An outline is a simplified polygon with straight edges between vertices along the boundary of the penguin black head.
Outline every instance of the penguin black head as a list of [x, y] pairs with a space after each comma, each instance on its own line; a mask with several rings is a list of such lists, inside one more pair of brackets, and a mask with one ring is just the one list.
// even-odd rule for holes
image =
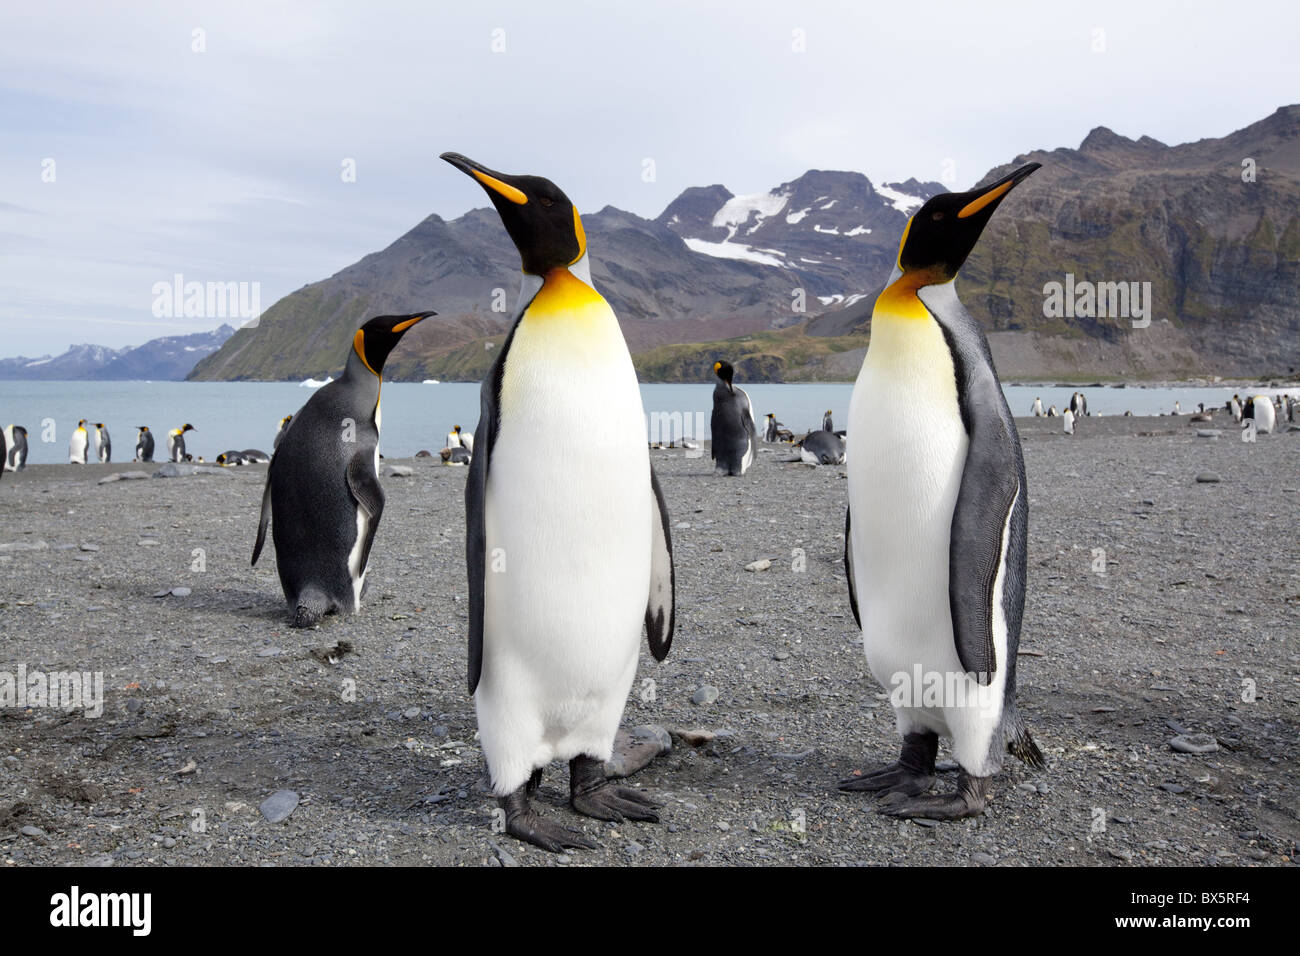
[[929, 199], [909, 220], [900, 244], [898, 266], [903, 272], [921, 280], [918, 285], [937, 284], [952, 280], [974, 247], [997, 207], [1010, 191], [1040, 167], [1040, 163], [1028, 163], [991, 185], [960, 193], [942, 193]]
[[84, 429], [86, 423], [86, 419], [80, 419], [78, 425], [78, 429]]
[[716, 375], [729, 386], [727, 387], [734, 392], [733, 380], [734, 372], [734, 368], [729, 362], [723, 361], [715, 361], [713, 368]]
[[142, 433], [148, 432], [149, 430], [147, 426], [137, 426], [138, 431]]
[[440, 157], [479, 182], [488, 194], [507, 231], [520, 253], [523, 273], [542, 276], [553, 269], [572, 266], [586, 254], [586, 236], [580, 217], [572, 202], [554, 183], [542, 177], [525, 175], [512, 176], [493, 171], [458, 153], [446, 152]]
[[95, 426], [97, 430], [99, 429], [103, 429], [105, 424], [101, 423], [96, 423]]
[[406, 331], [422, 320], [438, 313], [431, 311], [405, 315], [375, 317], [364, 323], [355, 333], [353, 346], [356, 353], [368, 370], [380, 378], [387, 357]]
[[180, 430], [182, 434], [189, 431], [196, 430], [191, 424], [187, 423], [182, 426]]

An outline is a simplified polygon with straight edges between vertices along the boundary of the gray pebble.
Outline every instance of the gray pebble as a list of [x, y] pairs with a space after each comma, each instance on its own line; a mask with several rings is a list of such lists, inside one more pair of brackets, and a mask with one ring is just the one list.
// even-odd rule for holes
[[280, 790], [268, 797], [260, 806], [260, 810], [267, 822], [274, 824], [282, 822], [292, 814], [299, 804], [300, 797], [298, 793], [288, 790]]
[[42, 829], [38, 827], [30, 825], [22, 826], [19, 832], [23, 835], [34, 838], [44, 838], [49, 835]]
[[1196, 481], [1199, 483], [1219, 483], [1221, 480], [1220, 476], [1215, 473], [1209, 472], [1203, 472], [1196, 475]]
[[996, 864], [996, 858], [984, 852], [976, 852], [971, 855], [971, 862], [983, 866], [990, 866]]
[[711, 685], [703, 685], [696, 690], [691, 698], [692, 703], [698, 705], [702, 705], [714, 703], [719, 698], [719, 692], [717, 688]]
[[403, 717], [410, 719], [419, 717], [421, 710], [419, 706], [414, 706], [403, 711]]
[[1211, 734], [1198, 733], [1176, 736], [1169, 741], [1170, 747], [1177, 752], [1189, 754], [1205, 754], [1219, 751], [1219, 746], [1215, 738]]

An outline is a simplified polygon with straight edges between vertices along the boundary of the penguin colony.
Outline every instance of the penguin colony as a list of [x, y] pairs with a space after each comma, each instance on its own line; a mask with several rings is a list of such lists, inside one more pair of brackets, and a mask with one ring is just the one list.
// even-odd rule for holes
[[[440, 157], [484, 189], [519, 254], [523, 276], [510, 330], [481, 388], [479, 422], [473, 434], [454, 424], [439, 455], [447, 465], [466, 466], [465, 500], [468, 621], [467, 689], [474, 699], [483, 753], [506, 833], [550, 851], [597, 846], [582, 830], [539, 813], [532, 800], [549, 763], [568, 761], [571, 811], [600, 820], [658, 822], [658, 803], [648, 794], [604, 777], [644, 639], [657, 662], [670, 653], [676, 621], [675, 573], [668, 507], [648, 455], [639, 385], [616, 315], [593, 284], [582, 217], [564, 192], [547, 178], [500, 173], [456, 152]], [[772, 412], [766, 414], [761, 441], [790, 443], [810, 465], [844, 464], [849, 433], [857, 453], [849, 457], [843, 560], [849, 600], [869, 669], [890, 695], [899, 742], [899, 759], [840, 780], [843, 792], [876, 794], [882, 815], [948, 820], [982, 814], [1006, 752], [1038, 768], [1044, 759], [1016, 707], [1016, 663], [1025, 595], [1028, 497], [1021, 445], [984, 334], [955, 294], [954, 280], [1000, 203], [1040, 166], [1031, 162], [984, 188], [933, 196], [908, 220], [890, 279], [874, 305], [871, 340], [853, 391], [846, 430], [836, 431], [831, 409], [798, 443]], [[383, 368], [404, 334], [434, 311], [370, 318], [355, 333], [341, 377], [320, 388], [300, 410], [279, 420], [271, 455], [256, 449], [226, 450], [215, 461], [226, 468], [269, 463], [251, 562], [256, 565], [270, 532], [289, 617], [298, 628], [316, 626], [329, 613], [359, 613], [385, 496], [378, 478]], [[718, 476], [742, 477], [753, 464], [760, 438], [752, 403], [729, 361], [713, 362], [712, 452]], [[1262, 434], [1295, 417], [1290, 398], [1256, 395], [1225, 404], [1236, 423], [1251, 419]], [[81, 420], [69, 441], [69, 462], [86, 464], [93, 439], [97, 461], [112, 461], [108, 428]], [[949, 738], [960, 773], [955, 792], [932, 794], [940, 736]], [[27, 430], [13, 424], [0, 431], [4, 471], [26, 467]], [[1068, 435], [1088, 413], [1085, 395], [1075, 391], [1061, 416]], [[186, 423], [165, 433], [168, 461], [186, 461]], [[138, 426], [134, 460], [152, 462], [156, 443], [148, 426]], [[1035, 397], [1032, 416], [1059, 416]]]

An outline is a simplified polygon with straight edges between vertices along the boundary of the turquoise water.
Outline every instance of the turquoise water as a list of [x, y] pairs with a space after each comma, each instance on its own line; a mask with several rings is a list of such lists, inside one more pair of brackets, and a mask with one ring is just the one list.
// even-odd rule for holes
[[[29, 463], [66, 463], [69, 438], [79, 419], [106, 423], [112, 436], [115, 462], [133, 458], [137, 425], [148, 425], [156, 436], [155, 460], [166, 460], [165, 432], [187, 422], [196, 427], [186, 438], [189, 453], [211, 460], [225, 450], [257, 448], [270, 452], [280, 417], [296, 411], [315, 390], [288, 383], [92, 382], [0, 382], [0, 424], [20, 423], [29, 430]], [[388, 383], [382, 390], [382, 451], [389, 457], [407, 457], [424, 448], [436, 453], [453, 425], [475, 429], [479, 412], [479, 385]], [[852, 384], [746, 384], [760, 423], [767, 412], [775, 412], [779, 420], [796, 433], [820, 426], [823, 412], [832, 409], [837, 429], [846, 427]], [[649, 428], [657, 425], [664, 440], [673, 434], [707, 438], [713, 385], [654, 384], [641, 387]], [[1176, 399], [1186, 414], [1199, 402], [1218, 407], [1239, 389], [1190, 387], [1164, 388], [1084, 388], [1091, 412], [1115, 416], [1129, 409], [1136, 415], [1169, 414]], [[1014, 415], [1027, 416], [1035, 396], [1064, 410], [1073, 387], [1007, 386], [1005, 390]]]

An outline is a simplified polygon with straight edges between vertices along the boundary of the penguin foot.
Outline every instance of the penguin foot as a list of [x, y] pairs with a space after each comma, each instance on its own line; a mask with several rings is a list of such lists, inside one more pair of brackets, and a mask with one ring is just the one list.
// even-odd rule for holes
[[838, 789], [847, 792], [883, 792], [887, 794], [897, 793], [906, 796], [915, 796], [926, 792], [935, 783], [935, 768], [939, 737], [934, 733], [909, 733], [904, 736], [902, 751], [898, 762], [860, 775], [843, 779], [838, 783]]
[[854, 777], [850, 777], [840, 781], [836, 788], [845, 792], [881, 792], [886, 795], [895, 793], [907, 796], [915, 796], [926, 792], [932, 787], [936, 779], [934, 775], [918, 774], [911, 771], [899, 764], [894, 764]]
[[626, 819], [657, 823], [661, 821], [654, 811], [660, 804], [639, 791], [612, 783], [605, 776], [603, 761], [581, 755], [570, 762], [571, 807], [578, 813], [605, 821], [622, 822]]
[[322, 616], [318, 611], [303, 604], [299, 604], [295, 610], [292, 622], [292, 626], [298, 628], [310, 628], [316, 626], [320, 621]]
[[599, 845], [583, 834], [546, 820], [533, 811], [526, 794], [527, 785], [498, 800], [506, 815], [506, 832], [516, 838], [550, 852], [561, 853], [566, 848], [597, 849]]
[[900, 818], [921, 818], [945, 821], [977, 816], [983, 812], [987, 801], [988, 785], [991, 777], [975, 777], [962, 770], [957, 792], [943, 795], [908, 796], [899, 793], [885, 794], [877, 813]]

